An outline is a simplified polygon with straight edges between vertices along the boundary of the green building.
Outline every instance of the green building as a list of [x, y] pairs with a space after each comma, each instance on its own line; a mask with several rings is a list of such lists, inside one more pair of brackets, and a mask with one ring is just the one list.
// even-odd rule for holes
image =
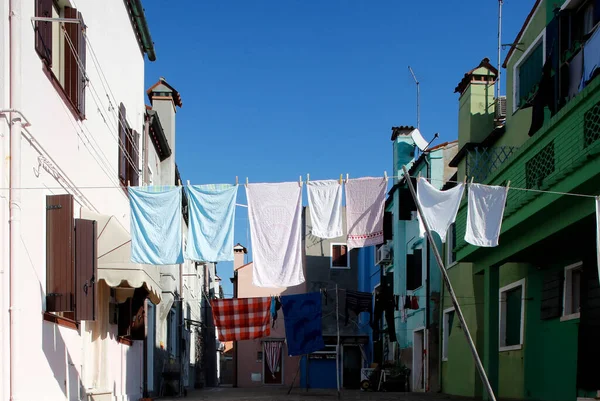
[[[504, 399], [573, 401], [596, 398], [600, 389], [600, 375], [595, 362], [600, 361], [600, 294], [596, 241], [595, 201], [593, 197], [569, 196], [560, 193], [600, 195], [600, 80], [584, 68], [581, 86], [576, 80], [580, 56], [585, 52], [585, 61], [600, 57], [600, 40], [594, 36], [600, 17], [600, 2], [593, 0], [537, 0], [504, 61], [507, 95], [497, 100], [493, 95], [497, 71], [485, 58], [478, 67], [467, 73], [456, 88], [459, 98], [459, 152], [449, 165], [457, 167], [457, 179], [472, 178], [477, 182], [494, 185], [510, 185], [499, 246], [492, 248], [475, 247], [464, 241], [467, 214], [466, 195], [445, 251], [448, 272], [488, 375], [498, 397]], [[442, 392], [450, 394], [487, 397], [448, 295], [444, 291], [441, 312]]]

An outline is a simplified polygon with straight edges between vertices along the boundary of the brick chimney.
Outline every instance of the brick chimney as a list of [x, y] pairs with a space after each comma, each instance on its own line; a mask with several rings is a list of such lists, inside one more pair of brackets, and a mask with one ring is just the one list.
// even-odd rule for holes
[[243, 246], [241, 244], [237, 243], [234, 247], [234, 271], [245, 264], [244, 258], [247, 253], [247, 249]]

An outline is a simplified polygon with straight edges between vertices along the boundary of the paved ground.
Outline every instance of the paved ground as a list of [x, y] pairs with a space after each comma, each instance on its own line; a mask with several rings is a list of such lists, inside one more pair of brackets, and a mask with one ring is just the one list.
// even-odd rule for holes
[[[196, 401], [196, 400], [235, 401], [337, 401], [337, 391], [317, 390], [293, 389], [290, 395], [287, 395], [288, 388], [270, 388], [248, 389], [218, 388], [210, 388], [199, 390], [189, 393], [187, 397], [176, 399], [179, 401], [183, 400]], [[396, 392], [370, 392], [352, 391], [349, 390], [341, 392], [340, 400], [356, 401], [354, 400], [378, 401], [470, 401], [471, 399], [440, 394], [400, 393]]]

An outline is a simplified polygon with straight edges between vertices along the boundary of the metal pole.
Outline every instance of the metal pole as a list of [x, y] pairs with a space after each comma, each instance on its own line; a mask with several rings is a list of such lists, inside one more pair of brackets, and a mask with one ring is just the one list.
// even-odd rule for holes
[[407, 170], [405, 165], [402, 167], [405, 178], [418, 210], [418, 212], [426, 232], [429, 241], [431, 245], [443, 278], [451, 298], [456, 313], [462, 326], [475, 362], [477, 368], [481, 378], [488, 393], [491, 401], [496, 401], [496, 398], [481, 361], [478, 354], [461, 309], [455, 294], [444, 264], [436, 244], [433, 239], [428, 223], [424, 218], [422, 209], [420, 203], [418, 202], [416, 194]]
[[503, 0], [499, 0], [498, 35], [498, 73], [496, 81], [496, 88], [497, 94], [496, 96], [497, 100], [500, 96], [501, 90], [500, 84], [501, 70], [501, 45], [502, 23], [502, 10]]
[[416, 84], [417, 96], [417, 129], [420, 129], [420, 84], [416, 77], [415, 73], [414, 72], [410, 66], [408, 66], [410, 72]]
[[340, 355], [340, 340], [339, 317], [339, 299], [338, 286], [336, 283], [336, 317], [337, 335], [336, 358], [336, 369], [337, 389], [337, 393], [338, 399], [340, 396], [340, 363], [339, 359]]

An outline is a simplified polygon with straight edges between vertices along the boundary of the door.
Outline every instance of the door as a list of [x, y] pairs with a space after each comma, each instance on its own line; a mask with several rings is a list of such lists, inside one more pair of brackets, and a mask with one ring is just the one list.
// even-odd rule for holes
[[267, 341], [263, 343], [263, 380], [264, 384], [277, 385], [283, 384], [283, 364], [282, 357], [283, 341]]
[[342, 381], [343, 388], [350, 389], [360, 389], [362, 361], [362, 355], [358, 346], [359, 345], [344, 345], [342, 355], [343, 364]]
[[412, 372], [413, 384], [413, 391], [424, 391], [425, 387], [425, 365], [424, 356], [425, 346], [424, 348], [425, 340], [425, 329], [418, 329], [413, 332], [413, 368]]

